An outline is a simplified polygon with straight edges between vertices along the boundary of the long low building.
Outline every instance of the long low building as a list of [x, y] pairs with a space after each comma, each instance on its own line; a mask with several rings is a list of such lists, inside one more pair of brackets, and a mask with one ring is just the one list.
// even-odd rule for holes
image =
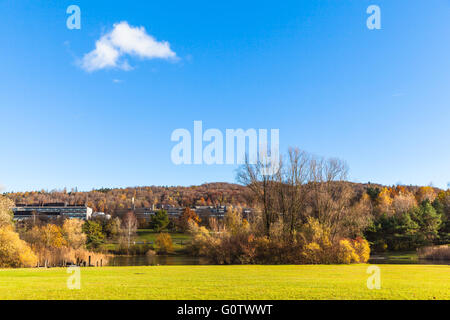
[[91, 218], [93, 212], [92, 208], [85, 206], [71, 206], [63, 204], [59, 205], [46, 205], [48, 204], [40, 206], [36, 205], [18, 205], [12, 209], [14, 216], [14, 220], [19, 220], [28, 218], [32, 218], [34, 215], [46, 217], [51, 218], [63, 217], [72, 218], [77, 218], [86, 220]]
[[[162, 209], [166, 211], [170, 218], [176, 218], [181, 216], [185, 207], [177, 207], [169, 205], [161, 205], [159, 206], [134, 208], [122, 209], [115, 211], [115, 215], [120, 217], [124, 216], [127, 212], [133, 212], [138, 219], [143, 219], [149, 221], [153, 215], [155, 215], [157, 211]], [[190, 209], [196, 213], [202, 220], [207, 220], [209, 217], [214, 218], [223, 219], [227, 211], [228, 207], [226, 206], [196, 206]], [[248, 219], [254, 209], [248, 208], [242, 208], [242, 217]]]

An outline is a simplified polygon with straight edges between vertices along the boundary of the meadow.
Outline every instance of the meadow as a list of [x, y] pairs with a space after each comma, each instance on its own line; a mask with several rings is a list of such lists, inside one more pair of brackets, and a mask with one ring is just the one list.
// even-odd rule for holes
[[[154, 231], [150, 229], [138, 229], [136, 233], [135, 245], [133, 246], [139, 249], [140, 253], [134, 253], [143, 255], [148, 249], [148, 245], [152, 245], [155, 244], [156, 239], [159, 233]], [[173, 246], [174, 253], [179, 254], [184, 252], [188, 244], [191, 240], [191, 236], [186, 233], [168, 232], [172, 238]], [[101, 245], [101, 249], [105, 252], [109, 252], [115, 254], [124, 254], [118, 252], [119, 247], [119, 243], [106, 243]]]
[[250, 265], [228, 266], [165, 266], [81, 268], [81, 290], [68, 290], [67, 285], [68, 274], [66, 268], [36, 269], [0, 269], [0, 299], [185, 299], [369, 299], [450, 299], [450, 266], [444, 265], [378, 265], [381, 269], [381, 289], [368, 289], [366, 283], [369, 276], [366, 272], [368, 265], [280, 265], [274, 266]]

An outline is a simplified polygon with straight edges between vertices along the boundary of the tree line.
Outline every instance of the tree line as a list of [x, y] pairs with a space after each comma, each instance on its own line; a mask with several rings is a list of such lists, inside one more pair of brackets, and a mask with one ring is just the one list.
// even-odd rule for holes
[[[339, 159], [318, 157], [297, 149], [290, 149], [285, 157], [281, 158], [276, 171], [268, 175], [264, 161], [255, 164], [245, 163], [238, 171], [237, 180], [240, 184], [208, 184], [196, 187], [151, 187], [95, 190], [91, 192], [63, 191], [19, 193], [10, 193], [0, 196], [0, 266], [15, 266], [85, 259], [86, 254], [102, 251], [105, 244], [118, 243], [117, 252], [132, 254], [152, 253], [154, 249], [163, 253], [171, 252], [171, 238], [165, 231], [192, 233], [192, 240], [189, 248], [190, 254], [208, 257], [213, 263], [366, 263], [371, 251], [400, 250], [412, 250], [430, 245], [450, 243], [450, 190], [442, 190], [429, 186], [395, 186], [389, 187], [372, 184], [356, 184], [348, 181], [348, 168], [345, 162]], [[158, 210], [149, 221], [138, 221], [132, 211], [120, 217], [114, 216], [110, 219], [100, 216], [88, 221], [58, 219], [50, 221], [32, 220], [13, 223], [10, 209], [14, 204], [13, 199], [18, 202], [53, 201], [78, 201], [87, 195], [109, 203], [113, 208], [114, 199], [120, 199], [119, 206], [130, 208], [130, 199], [134, 198], [137, 206], [144, 205], [150, 195], [160, 204], [174, 204], [185, 207], [180, 217], [169, 217], [165, 210]], [[230, 206], [223, 219], [205, 217], [199, 218], [190, 207], [198, 203], [203, 204], [213, 203]], [[154, 246], [135, 246], [136, 232], [138, 227], [150, 228], [161, 233]], [[252, 214], [244, 216], [241, 207], [253, 207]]]
[[370, 246], [374, 250], [409, 250], [430, 244], [449, 243], [450, 209], [450, 190], [445, 191], [430, 187], [407, 187], [403, 186], [387, 187], [367, 185], [362, 188], [347, 181], [348, 168], [345, 162], [338, 159], [313, 156], [298, 149], [290, 149], [286, 157], [280, 161], [277, 171], [268, 176], [264, 160], [254, 164], [245, 163], [240, 170], [237, 177], [238, 181], [249, 189], [253, 196], [256, 212], [246, 221], [238, 210], [229, 210], [222, 222], [212, 218], [207, 225], [190, 224], [193, 240], [191, 249], [194, 254], [206, 256], [216, 263], [335, 263], [366, 262], [370, 253]]

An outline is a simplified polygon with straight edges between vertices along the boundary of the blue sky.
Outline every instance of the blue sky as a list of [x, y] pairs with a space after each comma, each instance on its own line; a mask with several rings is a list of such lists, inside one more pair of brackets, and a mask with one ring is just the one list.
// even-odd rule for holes
[[[235, 182], [235, 165], [173, 165], [169, 154], [175, 143], [170, 141], [171, 132], [179, 127], [193, 131], [193, 120], [201, 120], [205, 129], [254, 128], [279, 129], [281, 150], [296, 146], [318, 155], [338, 157], [348, 161], [351, 180], [361, 182], [417, 184], [445, 187], [450, 180], [450, 2], [446, 0], [422, 1], [335, 1], [188, 1], [4, 1], [0, 2], [1, 73], [0, 82], [0, 151], [0, 184], [8, 191], [78, 187], [79, 191], [102, 187], [119, 187], [143, 185], [190, 185], [216, 181]], [[88, 72], [79, 65], [84, 56], [95, 49], [96, 41], [113, 30], [113, 25], [125, 21], [132, 27], [141, 27], [159, 43], [166, 40], [177, 59], [153, 58], [131, 55], [124, 57], [132, 69], [108, 68]], [[366, 9], [371, 3], [381, 7], [381, 30], [368, 30]], [[81, 30], [68, 30], [66, 8], [73, 3], [81, 8]]]

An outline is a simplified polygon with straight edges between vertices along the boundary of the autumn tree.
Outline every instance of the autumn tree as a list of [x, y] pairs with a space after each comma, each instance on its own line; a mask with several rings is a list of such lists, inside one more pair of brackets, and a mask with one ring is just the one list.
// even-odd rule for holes
[[[285, 161], [281, 158], [277, 169], [267, 174], [266, 165], [260, 161], [255, 164], [251, 164], [247, 161], [238, 173], [238, 181], [245, 185], [252, 191], [260, 212], [263, 233], [269, 237], [277, 233], [285, 238], [284, 241], [294, 241], [293, 237], [301, 225], [307, 222], [308, 218], [312, 217], [316, 219], [327, 228], [330, 228], [331, 237], [335, 238], [349, 236], [350, 232], [354, 233], [354, 228], [348, 228], [349, 224], [355, 225], [360, 218], [353, 207], [357, 200], [357, 196], [346, 180], [348, 169], [346, 163], [338, 159], [312, 156], [298, 149], [291, 148]], [[366, 209], [360, 215], [367, 215]], [[272, 228], [276, 228], [278, 232], [272, 232]]]
[[120, 218], [116, 217], [107, 220], [104, 226], [104, 233], [105, 231], [107, 237], [111, 239], [115, 239], [120, 236], [121, 228], [121, 222]]
[[122, 234], [127, 244], [127, 249], [129, 249], [132, 241], [133, 241], [136, 236], [137, 225], [137, 221], [136, 217], [134, 213], [130, 211], [122, 218]]
[[184, 232], [188, 230], [189, 226], [189, 222], [192, 221], [196, 223], [200, 223], [202, 221], [201, 220], [198, 216], [193, 210], [188, 207], [184, 208], [182, 213], [180, 217], [178, 219], [178, 227]]
[[225, 227], [230, 233], [235, 234], [241, 232], [239, 231], [244, 231], [243, 225], [243, 221], [242, 216], [238, 209], [234, 209], [232, 206], [228, 207], [224, 217], [224, 223]]
[[35, 266], [37, 262], [37, 258], [31, 249], [25, 241], [20, 239], [19, 235], [15, 232], [12, 226], [6, 226], [8, 225], [0, 227], [0, 267], [30, 267]]
[[392, 206], [392, 210], [397, 214], [401, 214], [408, 211], [413, 208], [417, 206], [417, 202], [416, 199], [412, 193], [405, 191], [396, 195], [395, 195], [391, 205]]
[[160, 233], [157, 237], [155, 241], [156, 248], [158, 253], [166, 254], [169, 253], [173, 252], [173, 243], [170, 234], [166, 233]]
[[67, 245], [66, 239], [65, 239], [63, 235], [62, 230], [59, 226], [52, 224], [47, 224], [41, 228], [41, 235], [42, 241], [45, 246], [49, 248], [60, 248]]
[[420, 203], [421, 203], [426, 200], [433, 202], [435, 199], [437, 195], [436, 194], [433, 187], [429, 186], [424, 186], [426, 187], [420, 187], [416, 194], [417, 202]]
[[87, 237], [85, 233], [83, 232], [82, 228], [84, 224], [83, 220], [77, 219], [66, 219], [63, 224], [62, 228], [62, 232], [66, 241], [67, 245], [72, 248], [77, 249], [83, 247], [86, 243]]
[[392, 204], [393, 200], [392, 195], [389, 189], [390, 188], [384, 187], [378, 195], [377, 199], [376, 200], [376, 209], [378, 214], [385, 214], [389, 215], [393, 214], [392, 208]]

